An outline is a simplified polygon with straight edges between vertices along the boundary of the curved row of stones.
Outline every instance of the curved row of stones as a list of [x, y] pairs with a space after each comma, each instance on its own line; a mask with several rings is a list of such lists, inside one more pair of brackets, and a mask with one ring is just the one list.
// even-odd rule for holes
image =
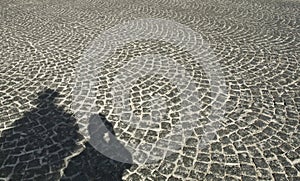
[[[88, 179], [104, 180], [110, 175], [120, 176], [114, 172], [121, 170], [122, 180], [286, 180], [298, 180], [300, 176], [300, 140], [299, 109], [300, 105], [299, 34], [299, 1], [266, 1], [209, 0], [201, 1], [186, 0], [116, 1], [44, 1], [8, 1], [2, 4], [0, 14], [1, 25], [0, 65], [0, 178], [4, 180], [59, 180]], [[130, 88], [131, 104], [135, 115], [152, 115], [151, 106], [144, 104], [155, 93], [167, 99], [167, 105], [158, 108], [158, 113], [163, 112], [166, 116], [159, 123], [152, 122], [153, 130], [148, 126], [137, 128], [123, 123], [126, 119], [114, 114], [113, 97], [108, 94], [111, 84], [109, 79], [118, 73], [118, 64], [129, 62], [126, 68], [135, 68], [129, 63], [133, 57], [151, 54], [164, 54], [167, 60], [176, 60], [186, 66], [197, 85], [201, 107], [198, 113], [201, 118], [179, 149], [164, 159], [150, 164], [127, 165], [108, 160], [100, 153], [94, 150], [78, 132], [78, 121], [71, 111], [72, 97], [72, 88], [76, 81], [76, 67], [89, 45], [101, 32], [124, 22], [145, 18], [154, 18], [169, 19], [187, 26], [202, 36], [209, 45], [210, 53], [218, 58], [213, 59], [221, 68], [228, 92], [224, 101], [224, 119], [219, 120], [218, 129], [209, 144], [202, 148], [198, 148], [201, 138], [207, 131], [204, 126], [208, 122], [207, 113], [212, 109], [210, 105], [215, 92], [211, 90], [208, 75], [201, 67], [189, 64], [189, 53], [167, 42], [150, 40], [132, 42], [117, 50], [104, 66], [108, 74], [101, 74], [98, 89], [95, 113], [102, 113], [112, 125], [117, 138], [123, 143], [144, 149], [169, 133], [180, 113], [178, 90], [167, 78], [156, 76], [143, 76]], [[55, 104], [36, 102], [38, 92], [47, 88], [55, 89], [60, 95], [55, 98]], [[139, 65], [148, 66], [170, 67], [166, 61], [158, 65], [149, 61], [139, 61]], [[157, 149], [150, 152], [160, 154], [162, 150]], [[44, 94], [51, 95], [56, 93], [47, 90]], [[111, 61], [117, 63], [112, 66]]]

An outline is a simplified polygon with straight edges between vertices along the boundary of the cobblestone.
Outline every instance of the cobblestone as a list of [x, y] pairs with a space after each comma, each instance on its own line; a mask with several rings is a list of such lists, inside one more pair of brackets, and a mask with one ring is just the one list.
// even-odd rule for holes
[[[299, 20], [300, 2], [296, 0], [178, 0], [124, 0], [120, 1], [102, 0], [76, 0], [72, 1], [52, 0], [17, 0], [1, 2], [0, 11], [0, 180], [170, 180], [290, 180], [300, 180], [300, 91]], [[201, 56], [209, 63], [219, 66], [220, 74], [212, 74], [218, 80], [224, 80], [224, 86], [211, 86], [210, 76], [198, 62], [193, 62], [193, 54], [177, 44], [155, 39], [149, 34], [149, 39], [132, 41], [115, 50], [112, 56], [99, 67], [98, 83], [95, 88], [97, 92], [97, 101], [88, 99], [89, 91], [84, 90], [78, 100], [85, 100], [88, 104], [81, 107], [87, 111], [91, 105], [95, 105], [91, 112], [101, 116], [106, 126], [120, 142], [119, 149], [124, 149], [122, 145], [130, 145], [145, 151], [138, 156], [142, 162], [148, 159], [147, 150], [158, 157], [171, 152], [164, 159], [148, 164], [123, 163], [113, 160], [98, 152], [80, 132], [81, 123], [72, 110], [71, 106], [74, 102], [72, 87], [79, 82], [76, 76], [77, 67], [85, 74], [92, 63], [80, 64], [90, 44], [103, 32], [121, 23], [148, 18], [172, 20], [190, 28], [200, 34], [209, 47]], [[191, 107], [191, 111], [200, 115], [188, 132], [191, 134], [187, 138], [173, 135], [171, 143], [159, 142], [170, 133], [183, 114], [182, 106], [194, 101], [202, 105]], [[130, 97], [127, 101], [131, 105], [130, 111], [120, 116], [115, 103], [123, 92], [119, 90], [112, 94], [113, 80], [120, 72], [137, 81], [128, 88]], [[182, 65], [192, 76], [196, 89], [191, 89], [191, 82], [180, 82], [176, 85], [170, 81], [179, 74], [175, 63]], [[137, 64], [142, 65], [147, 70], [158, 70], [169, 72], [168, 76], [150, 75], [137, 68]], [[150, 104], [155, 95], [167, 100], [165, 105], [156, 107]], [[127, 123], [134, 115], [145, 121], [137, 128]], [[222, 116], [210, 117], [208, 112], [222, 104]], [[198, 147], [207, 132], [213, 135], [206, 146]], [[135, 26], [139, 27], [151, 30], [152, 24], [142, 23]], [[214, 126], [204, 126], [213, 119], [219, 120]], [[161, 61], [154, 63], [155, 57], [150, 55], [162, 55]], [[186, 86], [186, 95], [180, 93], [179, 86]], [[226, 95], [216, 96], [222, 88], [227, 90]], [[193, 38], [192, 34], [181, 32], [183, 37]], [[169, 35], [167, 30], [161, 29], [162, 34]], [[184, 144], [180, 145], [177, 140], [184, 140]], [[95, 78], [92, 73], [85, 75]]]

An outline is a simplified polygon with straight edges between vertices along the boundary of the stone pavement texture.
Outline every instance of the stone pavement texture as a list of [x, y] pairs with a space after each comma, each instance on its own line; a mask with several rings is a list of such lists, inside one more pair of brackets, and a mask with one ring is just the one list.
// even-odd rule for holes
[[[0, 0], [0, 171], [0, 180], [108, 180], [154, 180], [246, 180], [300, 180], [300, 48], [300, 1], [295, 0], [59, 0]], [[132, 41], [114, 52], [113, 56], [100, 67], [99, 83], [96, 87], [97, 97], [94, 113], [99, 114], [108, 130], [124, 145], [128, 144], [135, 145], [140, 148], [152, 149], [151, 153], [158, 155], [167, 152], [169, 148], [150, 147], [160, 138], [168, 134], [182, 113], [180, 105], [185, 101], [179, 97], [178, 90], [167, 77], [143, 75], [130, 89], [130, 99], [131, 111], [145, 119], [155, 119], [155, 115], [147, 101], [154, 93], [166, 99], [166, 109], [158, 107], [156, 114], [165, 114], [160, 121], [147, 126], [136, 128], [125, 123], [127, 118], [115, 114], [114, 96], [109, 93], [114, 75], [118, 73], [122, 64], [132, 72], [137, 71], [130, 65], [131, 59], [151, 53], [165, 55], [163, 61], [154, 64], [151, 57], [145, 61], [138, 59], [140, 65], [159, 68], [169, 67], [169, 59], [180, 63], [192, 74], [198, 95], [195, 99], [200, 103], [201, 107], [195, 111], [200, 115], [188, 136], [183, 138], [183, 142], [165, 158], [149, 164], [123, 163], [109, 158], [97, 151], [80, 132], [79, 119], [72, 110], [71, 106], [74, 102], [73, 86], [79, 81], [76, 77], [76, 71], [84, 71], [85, 64], [78, 66], [90, 44], [104, 31], [123, 22], [148, 18], [171, 20], [188, 27], [199, 34], [210, 48], [208, 53], [215, 56], [210, 61], [218, 66], [222, 73], [216, 76], [217, 80], [224, 80], [226, 89], [225, 98], [222, 102], [222, 118], [218, 119], [218, 123], [215, 131], [208, 130], [205, 124], [212, 120], [207, 113], [212, 110], [216, 89], [211, 88], [209, 75], [202, 67], [190, 60], [193, 56], [182, 48], [167, 42], [152, 39]], [[201, 139], [207, 132], [213, 135], [206, 145], [199, 147]], [[137, 26], [151, 27], [145, 22]], [[162, 28], [159, 32], [166, 33], [170, 30]], [[167, 68], [171, 75], [173, 70]]]

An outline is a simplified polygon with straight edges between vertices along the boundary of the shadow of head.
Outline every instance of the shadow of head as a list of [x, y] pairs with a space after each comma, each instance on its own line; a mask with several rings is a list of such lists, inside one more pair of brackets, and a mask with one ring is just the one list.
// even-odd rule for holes
[[36, 100], [34, 100], [34, 103], [39, 106], [42, 105], [50, 104], [54, 104], [56, 98], [61, 96], [60, 95], [57, 91], [56, 91], [52, 89], [46, 89], [42, 91], [38, 93], [37, 92], [37, 96], [38, 96]]

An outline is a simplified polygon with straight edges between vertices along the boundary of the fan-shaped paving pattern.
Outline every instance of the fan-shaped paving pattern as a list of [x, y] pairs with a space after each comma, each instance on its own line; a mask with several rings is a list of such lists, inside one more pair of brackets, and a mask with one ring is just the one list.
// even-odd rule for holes
[[[101, 0], [86, 0], [64, 1], [60, 0], [24, 1], [1, 1], [0, 9], [0, 136], [0, 179], [9, 177], [13, 180], [54, 179], [76, 177], [64, 172], [70, 160], [82, 152], [82, 146], [74, 146], [69, 149], [60, 147], [67, 142], [57, 139], [52, 132], [65, 124], [49, 125], [49, 139], [44, 139], [41, 143], [52, 143], [60, 146], [52, 153], [42, 158], [39, 150], [49, 149], [42, 144], [23, 149], [23, 142], [11, 142], [23, 136], [18, 132], [24, 112], [36, 111], [36, 94], [47, 87], [57, 90], [61, 95], [55, 99], [60, 112], [65, 111], [69, 112], [72, 99], [71, 89], [75, 82], [76, 67], [90, 43], [102, 32], [118, 24], [136, 19], [151, 18], [169, 19], [185, 25], [200, 34], [211, 50], [206, 56], [214, 55], [215, 59], [207, 59], [220, 65], [222, 76], [226, 83], [228, 93], [224, 100], [224, 119], [220, 119], [216, 136], [205, 148], [199, 149], [199, 143], [204, 133], [208, 131], [204, 125], [208, 122], [207, 111], [211, 110], [211, 98], [215, 94], [209, 87], [209, 77], [202, 67], [189, 63], [189, 53], [167, 42], [150, 40], [131, 42], [117, 50], [104, 66], [108, 70], [99, 79], [97, 107], [95, 111], [103, 113], [114, 126], [115, 131], [124, 144], [137, 145], [143, 140], [147, 143], [151, 143], [168, 132], [174, 123], [176, 115], [180, 114], [180, 108], [170, 101], [170, 109], [165, 111], [166, 119], [157, 125], [158, 129], [132, 128], [122, 122], [122, 117], [115, 116], [112, 97], [105, 93], [110, 91], [111, 79], [125, 63], [137, 57], [152, 54], [161, 54], [168, 60], [175, 60], [183, 63], [197, 84], [201, 109], [197, 111], [202, 117], [193, 128], [193, 132], [185, 141], [178, 151], [155, 163], [143, 165], [134, 165], [123, 173], [123, 180], [300, 180], [300, 126], [299, 122], [300, 102], [300, 54], [300, 25], [299, 20], [300, 2], [296, 0], [174, 0], [123, 0], [117, 1]], [[167, 99], [177, 101], [178, 89], [165, 77], [143, 75], [130, 90], [130, 100], [135, 115], [152, 113], [144, 102], [156, 91], [160, 96], [171, 95]], [[33, 128], [24, 132], [41, 131], [39, 135], [44, 135], [43, 129], [47, 128], [40, 113], [31, 118], [38, 121], [31, 121]], [[17, 173], [25, 166], [28, 170], [35, 168], [35, 164], [44, 168], [33, 174], [23, 170], [23, 176]], [[79, 137], [73, 140], [80, 145], [85, 139]], [[152, 65], [150, 60], [149, 65], [163, 68], [165, 64]], [[13, 128], [17, 134], [16, 138], [8, 135], [13, 134]], [[94, 172], [90, 171], [88, 176], [92, 178]], [[160, 155], [160, 149], [152, 151]], [[76, 168], [81, 171], [87, 168]], [[67, 114], [60, 119], [66, 119]]]

